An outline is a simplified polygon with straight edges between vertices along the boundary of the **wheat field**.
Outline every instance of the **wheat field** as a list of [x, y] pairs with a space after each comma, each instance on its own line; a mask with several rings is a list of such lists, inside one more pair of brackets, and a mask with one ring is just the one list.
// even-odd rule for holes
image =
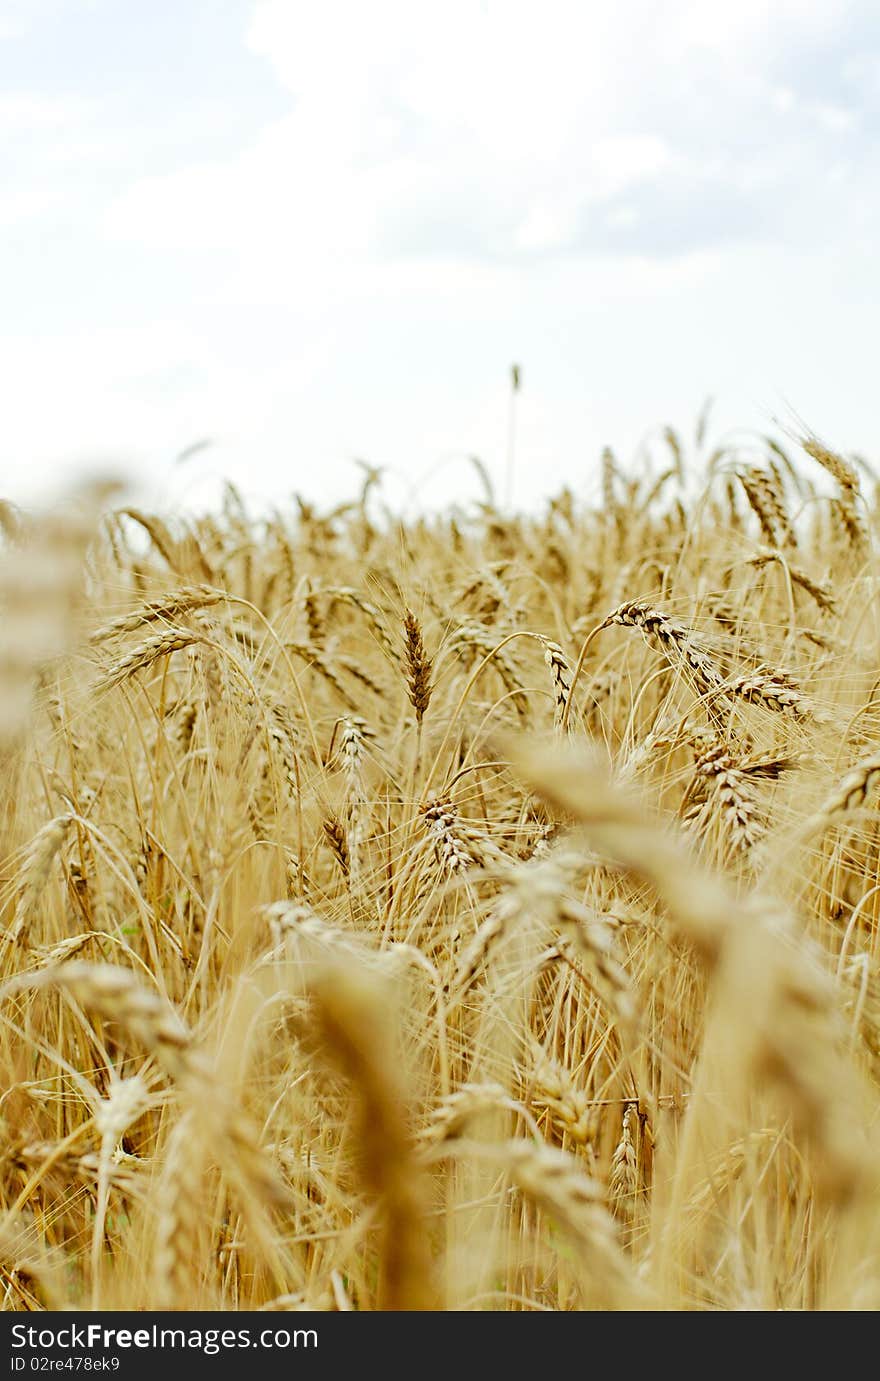
[[0, 1278], [4, 1310], [812, 1310], [880, 1308], [880, 886], [875, 788], [880, 780], [880, 653], [876, 481], [868, 465], [811, 437], [747, 438], [711, 450], [701, 427], [687, 444], [671, 430], [627, 468], [606, 451], [593, 498], [563, 491], [532, 517], [504, 512], [484, 474], [484, 502], [403, 522], [386, 509], [375, 471], [350, 501], [326, 513], [299, 499], [273, 513], [252, 514], [232, 485], [215, 514], [147, 514], [95, 484], [39, 516], [0, 508], [0, 791]]

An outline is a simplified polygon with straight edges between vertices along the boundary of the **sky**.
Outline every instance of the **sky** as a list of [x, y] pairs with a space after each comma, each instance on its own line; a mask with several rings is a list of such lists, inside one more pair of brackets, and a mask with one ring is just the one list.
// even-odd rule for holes
[[[765, 430], [795, 413], [841, 449], [880, 452], [875, 343], [880, 309], [880, 9], [874, 0], [601, 0], [320, 0], [0, 0], [0, 494], [32, 503], [85, 468], [122, 473], [153, 503], [206, 502], [224, 474], [255, 500], [283, 500], [294, 492], [328, 505], [356, 491], [359, 459], [385, 468], [385, 492], [400, 505], [459, 501], [480, 491], [470, 456], [479, 455], [503, 492], [511, 435], [510, 365], [522, 367], [514, 415], [514, 502], [529, 506], [564, 483], [583, 493], [596, 484], [598, 453], [609, 443], [625, 463], [666, 422], [690, 436], [703, 400], [715, 397], [711, 437]], [[183, 462], [178, 455], [203, 438], [213, 443]]]

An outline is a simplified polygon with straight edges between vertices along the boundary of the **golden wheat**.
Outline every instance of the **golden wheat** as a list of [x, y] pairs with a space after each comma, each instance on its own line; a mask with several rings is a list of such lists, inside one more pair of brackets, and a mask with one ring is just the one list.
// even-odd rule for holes
[[563, 490], [540, 513], [505, 515], [494, 502], [397, 522], [380, 503], [381, 476], [368, 472], [357, 498], [324, 514], [306, 501], [257, 521], [231, 486], [219, 511], [199, 516], [105, 509], [112, 495], [89, 491], [42, 517], [0, 505], [0, 1063], [0, 1279], [5, 1309], [771, 1309], [879, 1309], [880, 870], [876, 498], [857, 464], [807, 435], [802, 446], [823, 471], [815, 487], [774, 440], [717, 446], [700, 478], [684, 438], [667, 428], [631, 472], [608, 451], [597, 476], [598, 504]]

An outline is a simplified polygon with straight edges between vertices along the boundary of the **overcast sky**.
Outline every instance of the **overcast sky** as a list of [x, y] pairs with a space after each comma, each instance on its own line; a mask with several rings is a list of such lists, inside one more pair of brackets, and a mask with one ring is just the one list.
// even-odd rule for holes
[[[651, 427], [669, 421], [688, 431], [706, 394], [717, 396], [717, 427], [763, 428], [790, 407], [840, 447], [880, 451], [876, 348], [880, 303], [877, 249], [880, 224], [880, 7], [875, 0], [442, 0], [0, 0], [0, 479], [3, 493], [29, 497], [87, 459], [124, 466], [150, 484], [154, 497], [199, 496], [216, 473], [228, 473], [247, 493], [338, 498], [357, 484], [354, 456], [390, 467], [390, 492], [439, 500], [474, 493], [471, 452], [501, 474], [507, 442], [510, 364], [523, 365], [517, 422], [517, 498], [527, 503], [559, 483], [593, 484], [599, 449], [610, 442], [625, 459]], [[173, 456], [205, 435], [217, 444], [177, 468]]]

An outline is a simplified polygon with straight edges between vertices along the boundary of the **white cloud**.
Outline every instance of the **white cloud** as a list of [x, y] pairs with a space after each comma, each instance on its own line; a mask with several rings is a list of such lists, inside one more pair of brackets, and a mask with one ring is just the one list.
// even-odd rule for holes
[[9, 190], [0, 200], [0, 229], [5, 229], [28, 222], [39, 221], [46, 213], [62, 204], [62, 195], [59, 189], [54, 188], [41, 180], [30, 185], [22, 184]]
[[830, 104], [820, 104], [815, 107], [814, 113], [817, 120], [824, 128], [834, 133], [842, 134], [847, 133], [854, 129], [858, 122], [858, 118], [854, 111]]
[[[703, 1], [587, 0], [449, 0], [442, 8], [398, 0], [261, 0], [250, 7], [247, 48], [288, 107], [248, 139], [212, 138], [212, 157], [182, 163], [184, 111], [164, 106], [150, 126], [150, 175], [139, 172], [144, 114], [116, 120], [38, 93], [0, 99], [0, 130], [27, 129], [41, 152], [5, 191], [3, 216], [37, 223], [64, 189], [59, 163], [72, 148], [80, 226], [92, 217], [91, 255], [65, 265], [71, 283], [102, 282], [105, 254], [123, 298], [114, 320], [132, 319], [130, 330], [93, 329], [85, 320], [49, 343], [5, 323], [0, 364], [12, 403], [5, 418], [7, 445], [39, 449], [45, 465], [70, 442], [118, 445], [135, 435], [146, 453], [168, 455], [199, 434], [219, 434], [222, 444], [204, 463], [235, 466], [246, 482], [346, 484], [350, 454], [417, 467], [433, 458], [504, 449], [508, 361], [524, 358], [520, 440], [536, 485], [564, 455], [636, 430], [670, 406], [696, 409], [703, 389], [743, 389], [766, 376], [766, 396], [796, 376], [809, 380], [812, 397], [835, 386], [821, 343], [870, 330], [856, 321], [863, 293], [848, 266], [869, 261], [880, 206], [872, 175], [879, 65], [864, 32], [871, 8], [838, 0], [743, 0], [733, 8]], [[294, 454], [319, 462], [297, 481], [284, 469]], [[802, 293], [792, 289], [788, 264], [800, 266]], [[40, 406], [46, 380], [51, 380], [53, 407]], [[846, 40], [853, 13], [864, 28]]]
[[709, 0], [688, 0], [677, 7], [679, 11], [676, 29], [684, 46], [702, 46], [717, 51], [736, 51], [766, 37], [781, 39], [795, 31], [801, 36], [815, 39], [837, 26], [851, 7], [849, 0], [739, 0], [735, 6], [722, 5]]
[[38, 92], [17, 92], [0, 95], [0, 136], [9, 137], [24, 134], [65, 129], [83, 119], [92, 110], [92, 103], [82, 97], [51, 97]]
[[[843, 0], [746, 0], [732, 11], [690, 0], [659, 8], [647, 0], [620, 0], [617, 5], [550, 0], [539, 7], [527, 0], [481, 5], [455, 0], [438, 9], [389, 0], [362, 7], [343, 0], [257, 0], [247, 35], [250, 50], [264, 58], [290, 95], [291, 109], [240, 153], [131, 183], [108, 212], [106, 229], [115, 239], [167, 249], [216, 247], [249, 257], [259, 278], [271, 268], [288, 284], [299, 264], [306, 294], [321, 278], [332, 293], [343, 263], [419, 258], [485, 261], [545, 253], [670, 252], [674, 242], [668, 216], [698, 213], [680, 229], [680, 253], [710, 246], [715, 237], [767, 235], [769, 219], [791, 217], [795, 191], [824, 170], [825, 156], [804, 138], [804, 125], [842, 137], [856, 129], [857, 115], [838, 101], [805, 99], [773, 75], [793, 41], [817, 42], [847, 8]], [[774, 107], [793, 122], [770, 143], [761, 127]], [[615, 202], [624, 199], [629, 209], [621, 218]], [[614, 246], [615, 229], [629, 232]], [[715, 219], [704, 208], [719, 205]]]

